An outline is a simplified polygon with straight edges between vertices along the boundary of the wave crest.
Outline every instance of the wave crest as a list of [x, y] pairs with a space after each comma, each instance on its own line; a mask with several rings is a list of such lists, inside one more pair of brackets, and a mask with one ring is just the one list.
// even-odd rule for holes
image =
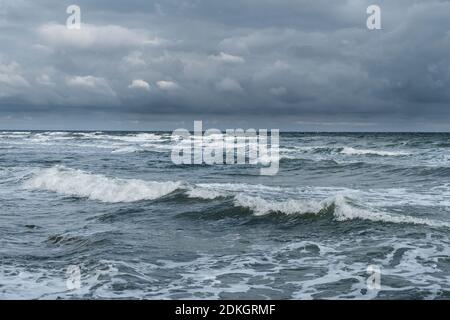
[[358, 219], [371, 221], [375, 222], [416, 224], [434, 227], [445, 227], [450, 228], [450, 224], [445, 222], [422, 218], [401, 215], [397, 215], [372, 209], [361, 208], [351, 204], [348, 198], [340, 194], [333, 197], [320, 201], [306, 200], [299, 199], [297, 200], [291, 199], [284, 201], [269, 201], [258, 197], [254, 197], [239, 195], [235, 196], [235, 206], [239, 206], [250, 209], [256, 215], [265, 215], [271, 213], [294, 214], [326, 214], [331, 212], [336, 221], [346, 221]]
[[326, 203], [304, 200], [299, 200], [291, 199], [284, 201], [270, 201], [263, 199], [259, 197], [255, 197], [243, 195], [236, 195], [234, 201], [235, 206], [238, 206], [250, 209], [255, 215], [264, 215], [270, 213], [298, 214], [313, 213], [318, 213], [326, 208]]
[[272, 197], [284, 192], [279, 187], [273, 188], [261, 185], [211, 184], [190, 185], [181, 181], [169, 181], [163, 182], [113, 178], [58, 166], [51, 168], [38, 170], [32, 177], [25, 182], [25, 188], [52, 191], [60, 194], [111, 203], [140, 201], [145, 200], [154, 200], [170, 194], [177, 190], [182, 190], [187, 197], [205, 200], [213, 200], [219, 198], [232, 198], [235, 207], [247, 208], [252, 211], [254, 215], [260, 216], [272, 213], [290, 214], [307, 214], [326, 215], [331, 214], [336, 221], [345, 221], [358, 219], [379, 222], [405, 224], [416, 224], [434, 227], [450, 227], [450, 223], [441, 221], [398, 214], [393, 214], [377, 209], [361, 205], [345, 194], [339, 193], [321, 200], [305, 199], [267, 200], [254, 193], [267, 193]]
[[357, 149], [350, 147], [343, 147], [340, 153], [347, 155], [366, 155], [387, 156], [404, 156], [409, 155], [411, 154], [406, 152], [400, 151], [387, 151], [381, 150], [361, 149]]
[[61, 166], [57, 166], [52, 168], [39, 170], [33, 177], [25, 182], [25, 187], [32, 189], [38, 189], [56, 192], [60, 194], [91, 199], [110, 203], [127, 202], [131, 202], [143, 200], [153, 200], [164, 196], [171, 193], [181, 187], [182, 182], [175, 182], [169, 181], [165, 182], [149, 181], [145, 181], [134, 179], [128, 179], [110, 178], [102, 175], [87, 173], [80, 170], [70, 169]]

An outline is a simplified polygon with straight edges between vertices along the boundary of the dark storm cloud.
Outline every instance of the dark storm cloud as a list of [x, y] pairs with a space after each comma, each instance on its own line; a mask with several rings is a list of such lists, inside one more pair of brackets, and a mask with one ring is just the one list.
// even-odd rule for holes
[[133, 1], [76, 1], [81, 8], [82, 30], [69, 30], [64, 26], [68, 16], [65, 11], [72, 1], [55, 1], [2, 0], [0, 4], [0, 123], [22, 116], [42, 117], [46, 114], [78, 114], [77, 119], [99, 112], [111, 117], [146, 120], [157, 114], [164, 118], [191, 115], [221, 119], [234, 114], [238, 117], [283, 118], [279, 125], [295, 128], [306, 123], [317, 124], [316, 128], [330, 128], [330, 122], [352, 124], [363, 129], [366, 124], [371, 131], [389, 122], [444, 123], [450, 119], [450, 54], [450, 1], [377, 1], [382, 10], [382, 30], [370, 31], [366, 28], [366, 9], [373, 1], [358, 0], [336, 1], [245, 0], [235, 1], [197, 0]]

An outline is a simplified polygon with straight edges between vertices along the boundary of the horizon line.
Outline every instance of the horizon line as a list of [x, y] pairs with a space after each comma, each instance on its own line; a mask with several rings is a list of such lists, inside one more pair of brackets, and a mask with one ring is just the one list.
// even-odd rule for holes
[[[158, 130], [132, 130], [134, 129], [126, 130], [104, 129], [4, 129], [0, 128], [0, 131], [5, 132], [16, 132], [20, 131], [41, 132], [171, 132], [176, 129]], [[304, 130], [300, 131], [292, 130], [283, 130], [276, 128], [268, 129], [268, 131], [273, 130], [279, 130], [280, 133], [340, 133], [344, 134], [349, 133], [359, 134], [380, 133], [389, 133], [393, 134], [412, 133], [416, 133], [420, 134], [423, 133], [450, 134], [450, 131], [332, 131], [310, 130]], [[243, 130], [252, 129], [256, 129], [254, 128], [248, 128]], [[193, 130], [189, 130], [189, 132], [194, 132]], [[244, 129], [242, 128], [233, 128], [236, 129]], [[260, 130], [259, 128], [255, 130]], [[205, 132], [206, 130], [201, 131]]]

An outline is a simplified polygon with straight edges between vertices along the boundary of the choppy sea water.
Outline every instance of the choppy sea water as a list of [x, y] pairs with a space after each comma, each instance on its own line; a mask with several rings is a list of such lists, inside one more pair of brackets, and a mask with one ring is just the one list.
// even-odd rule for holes
[[[280, 172], [275, 176], [261, 176], [256, 165], [174, 165], [170, 157], [172, 143], [170, 133], [146, 132], [4, 132], [0, 133], [0, 298], [32, 298], [45, 299], [64, 298], [229, 299], [312, 299], [316, 298], [355, 299], [445, 299], [450, 297], [450, 207], [450, 134], [370, 134], [282, 133], [280, 139]], [[380, 290], [372, 290], [367, 287], [368, 265], [379, 266], [381, 273]], [[80, 289], [67, 287], [67, 267], [77, 265], [81, 274]]]

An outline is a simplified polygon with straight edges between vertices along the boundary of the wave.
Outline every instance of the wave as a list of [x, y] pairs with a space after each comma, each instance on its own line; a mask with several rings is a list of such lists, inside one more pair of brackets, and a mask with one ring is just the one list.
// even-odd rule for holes
[[[34, 190], [46, 190], [69, 196], [84, 198], [110, 203], [131, 202], [146, 200], [154, 200], [170, 194], [177, 190], [181, 191], [189, 198], [195, 198], [205, 200], [212, 200], [220, 198], [231, 198], [235, 207], [245, 208], [251, 211], [254, 215], [259, 216], [275, 213], [290, 215], [301, 215], [306, 214], [325, 215], [331, 213], [336, 221], [343, 221], [359, 219], [377, 222], [417, 224], [435, 227], [450, 227], [450, 223], [429, 219], [389, 213], [378, 209], [360, 205], [352, 198], [357, 193], [340, 189], [321, 189], [315, 191], [321, 196], [322, 200], [316, 199], [309, 193], [303, 194], [310, 197], [302, 199], [288, 198], [284, 200], [271, 200], [281, 196], [292, 196], [291, 192], [280, 187], [273, 187], [261, 185], [235, 184], [231, 183], [223, 184], [203, 184], [191, 185], [182, 181], [167, 181], [163, 182], [113, 178], [59, 166], [46, 169], [41, 169], [34, 173], [32, 177], [25, 181], [25, 187]], [[334, 196], [329, 196], [331, 192], [335, 192]], [[265, 195], [264, 199], [261, 195]]]
[[361, 149], [357, 149], [350, 147], [343, 147], [340, 153], [347, 155], [367, 155], [388, 156], [404, 156], [409, 155], [411, 154], [406, 152], [400, 151], [385, 151], [381, 150]]
[[291, 199], [284, 201], [270, 201], [259, 197], [255, 197], [243, 195], [237, 195], [234, 199], [234, 205], [250, 209], [255, 215], [265, 215], [271, 213], [297, 214], [314, 213], [318, 213], [327, 208], [322, 202], [318, 202], [306, 200], [299, 200]]
[[401, 224], [405, 223], [410, 224], [426, 225], [432, 227], [445, 227], [450, 228], [450, 224], [446, 222], [423, 218], [417, 218], [415, 217], [395, 214], [374, 210], [369, 210], [362, 208], [358, 208], [350, 205], [343, 196], [337, 196], [334, 200], [334, 216], [337, 221], [342, 221], [358, 219], [367, 220], [377, 222], [383, 222]]
[[212, 200], [214, 199], [227, 197], [229, 195], [225, 192], [220, 192], [215, 190], [199, 187], [195, 187], [190, 189], [185, 192], [186, 194], [189, 198], [193, 198], [207, 200]]
[[144, 142], [153, 142], [162, 141], [163, 137], [160, 135], [155, 134], [151, 133], [137, 133], [139, 134], [119, 135], [108, 135], [102, 136], [105, 138], [127, 142], [137, 143]]
[[348, 198], [343, 195], [338, 195], [321, 201], [305, 200], [300, 199], [298, 200], [291, 199], [284, 201], [271, 201], [263, 199], [259, 197], [252, 197], [239, 195], [235, 197], [235, 205], [249, 209], [256, 215], [265, 215], [270, 213], [293, 214], [303, 215], [306, 214], [314, 214], [319, 215], [331, 212], [336, 221], [346, 221], [358, 219], [376, 222], [380, 222], [402, 224], [411, 224], [426, 225], [432, 227], [445, 227], [450, 228], [450, 224], [442, 221], [400, 215], [396, 215], [372, 209], [372, 210], [357, 207], [351, 204]]
[[10, 135], [8, 134], [15, 135], [28, 135], [32, 133], [29, 131], [1, 131], [0, 134], [3, 135], [3, 134]]
[[[272, 213], [276, 213], [289, 215], [298, 214], [296, 215], [311, 214], [320, 215], [332, 212], [333, 217], [337, 221], [345, 221], [358, 219], [376, 222], [381, 222], [403, 224], [403, 223], [425, 225], [433, 227], [446, 227], [450, 228], [450, 224], [446, 222], [389, 213], [374, 209], [365, 208], [354, 205], [352, 199], [340, 193], [322, 200], [296, 199], [289, 199], [282, 201], [267, 200], [261, 197], [242, 194], [243, 191], [250, 186], [245, 184], [241, 185], [225, 184], [224, 191], [220, 192], [213, 189], [208, 189], [202, 188], [194, 189], [189, 192], [189, 197], [204, 199], [215, 199], [232, 195], [229, 189], [241, 192], [233, 197], [234, 206], [249, 209], [254, 215], [261, 216]], [[253, 191], [258, 190], [263, 191], [271, 190], [271, 192], [280, 188], [257, 185]], [[219, 185], [215, 184], [216, 189]]]
[[39, 170], [33, 177], [25, 182], [25, 187], [32, 189], [45, 190], [55, 192], [60, 194], [111, 203], [126, 202], [131, 202], [145, 200], [152, 200], [160, 198], [173, 192], [182, 186], [182, 182], [174, 182], [170, 181], [164, 182], [150, 181], [146, 181], [134, 179], [128, 179], [110, 178], [102, 175], [87, 173], [80, 170], [70, 169], [61, 166], [57, 166], [52, 168]]
[[141, 151], [141, 149], [136, 147], [128, 146], [120, 148], [111, 151], [112, 154], [122, 154], [135, 153]]
[[169, 136], [166, 134], [142, 133], [116, 134], [109, 134], [101, 132], [0, 132], [0, 138], [7, 138], [22, 139], [29, 142], [36, 143], [47, 143], [51, 142], [62, 143], [72, 140], [83, 141], [90, 141], [88, 140], [101, 141], [110, 143], [112, 142], [125, 144], [128, 143], [138, 144], [143, 143], [159, 143], [168, 141]]

